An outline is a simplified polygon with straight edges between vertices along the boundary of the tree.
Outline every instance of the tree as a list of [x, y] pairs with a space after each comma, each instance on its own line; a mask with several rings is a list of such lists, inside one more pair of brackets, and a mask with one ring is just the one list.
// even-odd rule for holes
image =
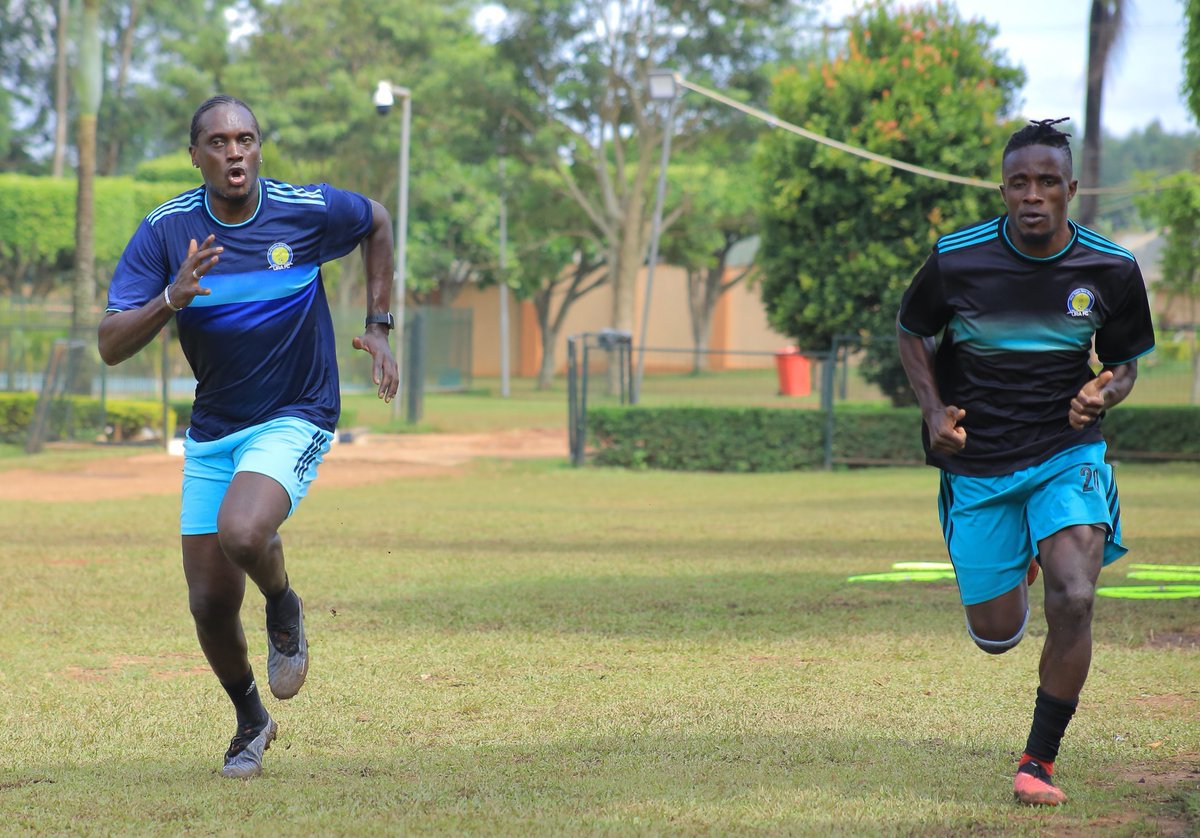
[[1148, 176], [1144, 179], [1147, 190], [1136, 199], [1140, 212], [1163, 229], [1165, 244], [1161, 257], [1162, 277], [1157, 288], [1173, 296], [1187, 311], [1186, 325], [1191, 326], [1191, 345], [1192, 373], [1191, 404], [1200, 404], [1200, 342], [1197, 329], [1200, 319], [1198, 304], [1200, 297], [1200, 175], [1190, 172], [1180, 172], [1158, 183], [1151, 190]]
[[[500, 53], [528, 93], [519, 110], [519, 121], [536, 141], [524, 145], [525, 150], [558, 173], [561, 191], [582, 209], [597, 241], [601, 241], [613, 291], [612, 328], [632, 333], [635, 321], [635, 279], [646, 258], [652, 202], [648, 193], [654, 181], [665, 120], [658, 109], [650, 108], [646, 95], [648, 70], [663, 67], [758, 102], [766, 91], [764, 69], [782, 56], [790, 58], [804, 41], [798, 28], [805, 10], [816, 4], [798, 0], [679, 0], [669, 3], [598, 0], [510, 0], [501, 4], [506, 14], [497, 31]], [[684, 100], [676, 125], [679, 138], [699, 136], [715, 123], [730, 120], [731, 114], [693, 96]]]
[[[133, 57], [136, 29], [141, 7], [140, 0], [129, 0], [125, 15], [118, 25], [118, 45], [116, 51], [116, 71], [109, 100], [114, 103], [114, 121], [126, 118], [121, 106], [128, 82]], [[102, 162], [102, 170], [104, 174], [111, 175], [116, 173], [122, 142], [121, 132], [113, 131], [108, 140], [106, 153]]]
[[753, 256], [748, 263], [738, 265], [730, 276], [730, 255], [737, 246], [749, 242], [758, 232], [758, 206], [760, 202], [750, 158], [751, 143], [743, 141], [730, 143], [726, 137], [713, 134], [696, 153], [676, 167], [674, 181], [683, 195], [679, 216], [664, 235], [662, 249], [664, 260], [685, 268], [693, 346], [693, 373], [700, 373], [707, 365], [713, 314], [720, 297], [752, 276], [755, 264]]
[[[419, 0], [374, 0], [332, 5], [322, 0], [256, 1], [249, 22], [254, 29], [226, 74], [228, 92], [243, 98], [254, 107], [273, 158], [263, 174], [301, 182], [325, 181], [372, 196], [394, 212], [398, 188], [398, 107], [382, 120], [371, 105], [371, 94], [381, 79], [410, 89], [412, 110], [407, 288], [422, 302], [449, 302], [464, 282], [483, 280], [496, 251], [494, 179], [487, 168], [494, 153], [498, 107], [491, 103], [493, 49], [482, 43], [469, 22], [473, 4], [460, 0], [432, 4]], [[346, 303], [360, 268], [359, 260], [343, 260], [344, 276], [330, 270], [326, 280]]]
[[216, 92], [226, 92], [227, 77], [238, 53], [230, 41], [230, 25], [225, 13], [238, 5], [234, 0], [174, 0], [170, 3], [150, 3], [145, 0], [106, 0], [102, 3], [101, 32], [106, 68], [106, 92], [98, 118], [98, 147], [105, 150], [97, 164], [105, 175], [128, 172], [144, 159], [178, 151], [186, 141], [192, 113], [199, 102]]
[[4, 5], [4, 14], [0, 16], [0, 171], [39, 173], [45, 169], [35, 153], [37, 149], [49, 146], [52, 140], [53, 99], [55, 14], [53, 4], [36, 0], [11, 0]]
[[1186, 0], [1184, 7], [1186, 30], [1184, 38], [1184, 68], [1183, 91], [1190, 110], [1195, 120], [1200, 121], [1200, 0]]
[[52, 177], [60, 177], [64, 174], [67, 139], [69, 88], [67, 47], [70, 0], [59, 0], [55, 24], [55, 94], [54, 101], [55, 123], [53, 160], [51, 170]]
[[[1084, 186], [1095, 187], [1100, 184], [1101, 164], [1101, 152], [1103, 139], [1102, 120], [1103, 90], [1107, 71], [1111, 65], [1115, 49], [1124, 30], [1126, 18], [1124, 0], [1091, 0], [1088, 41], [1087, 87], [1085, 107], [1084, 150], [1081, 181]], [[1098, 196], [1091, 194], [1080, 195], [1078, 222], [1089, 227], [1095, 223], [1098, 207]]]
[[96, 170], [96, 123], [103, 87], [99, 26], [99, 0], [82, 0], [79, 43], [79, 63], [76, 89], [79, 106], [77, 144], [79, 152], [76, 224], [75, 280], [73, 284], [71, 332], [77, 337], [85, 322], [95, 295], [94, 181]]
[[[891, 338], [902, 292], [938, 237], [997, 210], [997, 193], [899, 171], [778, 130], [761, 139], [759, 163], [763, 185], [762, 295], [772, 326], [805, 349], [822, 349], [843, 333], [884, 339], [868, 342], [863, 372], [898, 404], [912, 399]], [[1021, 70], [1007, 65], [990, 44], [995, 31], [984, 22], [963, 20], [953, 6], [941, 4], [894, 12], [884, 5], [869, 8], [850, 21], [847, 46], [833, 60], [780, 74], [770, 109], [785, 120], [872, 152], [963, 176], [998, 179], [1003, 141], [1012, 128], [1002, 123], [1024, 78]]]
[[557, 368], [556, 347], [568, 314], [576, 302], [608, 282], [609, 276], [604, 260], [606, 251], [603, 242], [599, 241], [578, 204], [560, 192], [557, 172], [551, 170], [514, 162], [517, 169], [506, 178], [502, 191], [509, 208], [508, 234], [514, 256], [503, 278], [514, 290], [516, 297], [533, 301], [540, 333], [541, 358], [537, 380], [537, 389], [546, 389], [551, 385]]
[[[1106, 136], [1102, 152], [1102, 176], [1099, 186], [1104, 187], [1127, 185], [1135, 180], [1135, 174], [1163, 176], [1192, 168], [1200, 137], [1194, 132], [1173, 134], [1164, 130], [1157, 120], [1143, 128], [1133, 130], [1123, 137]], [[1138, 212], [1131, 195], [1126, 193], [1105, 196], [1098, 210], [1098, 215], [1109, 229], [1122, 229], [1137, 224]]]

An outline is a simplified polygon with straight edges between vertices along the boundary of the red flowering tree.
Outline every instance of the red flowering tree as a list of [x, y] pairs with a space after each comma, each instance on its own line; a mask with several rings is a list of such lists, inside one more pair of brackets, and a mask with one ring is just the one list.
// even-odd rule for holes
[[[805, 349], [824, 349], [836, 335], [892, 337], [901, 293], [939, 235], [1003, 210], [998, 192], [909, 173], [780, 130], [763, 137], [759, 159], [763, 188], [762, 296], [773, 326]], [[960, 176], [999, 180], [1001, 147], [1014, 126], [1006, 121], [1025, 76], [990, 45], [996, 31], [983, 21], [963, 19], [950, 3], [900, 10], [878, 3], [851, 20], [845, 45], [832, 59], [781, 73], [769, 109], [782, 118], [819, 134], [895, 159]], [[868, 342], [864, 373], [898, 404], [912, 400], [891, 340]]]

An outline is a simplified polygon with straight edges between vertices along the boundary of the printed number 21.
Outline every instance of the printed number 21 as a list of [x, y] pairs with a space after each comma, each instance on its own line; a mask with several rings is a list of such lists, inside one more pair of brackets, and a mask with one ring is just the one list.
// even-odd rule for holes
[[1088, 466], [1082, 466], [1079, 473], [1083, 479], [1082, 492], [1089, 492], [1093, 490], [1095, 486], [1095, 469]]

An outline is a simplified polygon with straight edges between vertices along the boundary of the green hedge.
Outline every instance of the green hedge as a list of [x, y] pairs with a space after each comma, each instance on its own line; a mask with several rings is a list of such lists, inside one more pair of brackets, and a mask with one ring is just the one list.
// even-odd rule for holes
[[1104, 434], [1110, 450], [1110, 457], [1117, 459], [1200, 459], [1200, 407], [1189, 406], [1149, 407], [1121, 406], [1107, 414], [1103, 423]]
[[[592, 408], [587, 415], [588, 434], [596, 464], [636, 468], [695, 471], [765, 472], [819, 467], [823, 465], [826, 414], [820, 411], [756, 408], [613, 408]], [[923, 463], [919, 410], [915, 408], [834, 410], [833, 462], [854, 465]], [[1200, 407], [1136, 407], [1128, 406], [1112, 411], [1104, 420], [1104, 432], [1113, 459], [1200, 459]]]
[[[152, 401], [108, 400], [103, 411], [98, 399], [80, 396], [71, 396], [53, 403], [45, 436], [48, 441], [69, 439], [92, 440], [102, 437], [114, 441], [128, 441], [138, 439], [146, 427], [161, 432], [161, 403]], [[36, 393], [0, 393], [0, 442], [19, 444], [25, 442], [35, 411], [38, 397]], [[172, 411], [168, 416], [168, 436], [174, 433], [176, 414]]]
[[[52, 270], [57, 266], [70, 264], [75, 249], [76, 178], [39, 177], [0, 173], [0, 270], [15, 276], [26, 270]], [[199, 184], [195, 182], [148, 182], [126, 177], [99, 177], [95, 183], [95, 256], [99, 270], [104, 274], [114, 267], [130, 237], [146, 214], [171, 197]]]
[[783, 471], [820, 465], [823, 457], [823, 414], [814, 411], [776, 410], [760, 408], [599, 408], [588, 411], [587, 422], [589, 435], [597, 449], [595, 461], [599, 464], [629, 467], [693, 471]]

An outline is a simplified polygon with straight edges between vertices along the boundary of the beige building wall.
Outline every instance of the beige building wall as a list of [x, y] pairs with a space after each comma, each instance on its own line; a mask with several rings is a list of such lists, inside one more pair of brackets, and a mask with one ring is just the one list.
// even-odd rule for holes
[[[741, 283], [722, 296], [714, 313], [709, 348], [774, 353], [789, 342], [771, 330], [757, 292]], [[692, 343], [685, 271], [675, 266], [659, 265], [654, 272], [646, 344], [650, 348], [691, 349]], [[468, 287], [458, 295], [451, 307], [472, 309], [473, 337], [473, 376], [493, 377], [500, 375], [500, 291], [495, 286], [483, 289]], [[519, 303], [509, 295], [509, 334], [510, 370], [514, 376], [536, 376], [541, 360], [541, 338], [533, 303]], [[612, 321], [612, 288], [605, 284], [577, 301], [569, 312], [554, 348], [556, 374], [564, 373], [567, 355], [566, 343], [569, 336], [606, 329]], [[712, 355], [710, 365], [714, 369], [764, 368], [774, 366], [773, 356]], [[692, 368], [690, 353], [648, 353], [645, 362], [647, 371], [686, 370]], [[641, 344], [641, 321], [646, 299], [647, 279], [645, 268], [639, 274], [636, 292], [634, 346]]]

